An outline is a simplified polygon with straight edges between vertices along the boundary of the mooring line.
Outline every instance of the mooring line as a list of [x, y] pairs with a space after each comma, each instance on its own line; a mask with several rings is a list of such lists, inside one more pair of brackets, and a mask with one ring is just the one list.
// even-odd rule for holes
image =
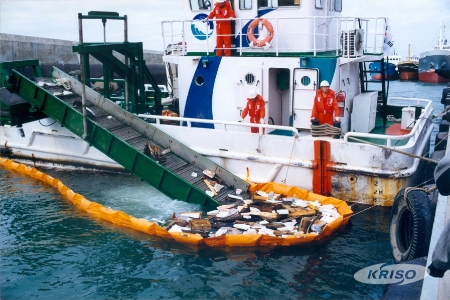
[[[343, 220], [347, 219], [351, 217], [353, 217], [359, 214], [372, 208], [377, 206], [379, 205], [373, 205], [363, 210], [353, 214], [347, 217], [343, 218]], [[352, 206], [349, 208], [352, 208], [353, 204]], [[354, 206], [356, 204], [355, 202]]]
[[405, 152], [394, 148], [386, 147], [388, 146], [379, 145], [366, 141], [350, 136], [347, 138], [351, 139], [356, 140], [356, 141], [372, 145], [378, 147], [395, 152], [406, 155], [411, 157], [420, 159], [436, 164], [438, 164], [438, 161], [434, 160], [424, 157], [410, 153]]

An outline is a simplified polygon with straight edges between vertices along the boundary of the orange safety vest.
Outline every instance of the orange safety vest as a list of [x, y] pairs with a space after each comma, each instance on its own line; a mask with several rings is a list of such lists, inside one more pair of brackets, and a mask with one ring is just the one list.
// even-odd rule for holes
[[[265, 117], [265, 104], [263, 99], [261, 95], [257, 94], [256, 99], [252, 99], [248, 98], [246, 99], [248, 100], [245, 108], [242, 113], [242, 119], [243, 119], [249, 114], [251, 123], [260, 123], [260, 119]], [[257, 127], [251, 127], [251, 132], [253, 133], [257, 133], [259, 132], [259, 128]], [[264, 130], [263, 128], [263, 132], [264, 134]]]
[[319, 119], [320, 124], [329, 123], [327, 124], [333, 125], [333, 111], [336, 117], [340, 115], [339, 108], [335, 96], [335, 92], [332, 90], [330, 88], [326, 96], [323, 94], [321, 89], [316, 91], [316, 95], [314, 100], [314, 104], [312, 110], [311, 118]]
[[248, 100], [245, 108], [242, 113], [242, 118], [246, 118], [247, 114], [250, 116], [250, 121], [253, 123], [259, 123], [260, 119], [265, 117], [265, 104], [263, 99], [261, 95], [257, 94], [256, 99], [257, 100], [255, 100], [248, 98], [246, 99]]
[[[234, 12], [229, 2], [225, 2], [224, 6], [221, 8], [218, 3], [215, 3], [214, 7], [210, 14], [208, 15], [208, 19], [211, 19], [215, 17], [218, 19], [229, 19], [230, 17], [234, 18], [236, 17]], [[230, 20], [217, 20], [216, 23], [217, 30], [220, 31], [220, 29], [224, 29], [226, 28], [231, 30]]]
[[[222, 49], [225, 53], [225, 56], [231, 56], [232, 53], [231, 48], [231, 25], [229, 20], [217, 20], [216, 23], [216, 56], [222, 56]], [[235, 18], [235, 14], [231, 7], [231, 5], [227, 2], [225, 2], [225, 5], [221, 8], [218, 3], [215, 3], [214, 7], [210, 14], [208, 15], [208, 19], [211, 19], [215, 17], [218, 19], [229, 19], [230, 17]]]

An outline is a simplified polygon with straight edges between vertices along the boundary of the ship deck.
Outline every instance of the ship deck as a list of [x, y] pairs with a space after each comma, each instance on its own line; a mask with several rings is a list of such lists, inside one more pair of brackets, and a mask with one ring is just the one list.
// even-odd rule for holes
[[[383, 120], [381, 117], [376, 119], [375, 125], [374, 129], [369, 133], [373, 134], [377, 134], [395, 136], [399, 136], [409, 134], [411, 130], [409, 129], [401, 129], [401, 124], [397, 122], [393, 121], [387, 121], [386, 126], [383, 126]], [[379, 145], [386, 145], [386, 140], [359, 137], [359, 139], [372, 143]], [[277, 129], [267, 134], [275, 135], [286, 136], [292, 136], [292, 131], [282, 130]], [[299, 130], [299, 137], [305, 137], [311, 135], [309, 130]], [[394, 146], [402, 146], [408, 143], [408, 139], [403, 140], [399, 140], [394, 143]]]

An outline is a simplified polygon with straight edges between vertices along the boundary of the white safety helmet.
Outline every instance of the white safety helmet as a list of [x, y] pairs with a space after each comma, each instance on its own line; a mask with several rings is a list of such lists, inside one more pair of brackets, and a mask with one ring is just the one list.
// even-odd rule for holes
[[217, 0], [217, 3], [224, 3], [226, 1], [224, 0]]
[[324, 80], [320, 83], [320, 87], [329, 87], [330, 85], [328, 81]]
[[254, 99], [255, 98], [257, 94], [254, 90], [250, 90], [248, 94], [249, 97], [248, 98]]

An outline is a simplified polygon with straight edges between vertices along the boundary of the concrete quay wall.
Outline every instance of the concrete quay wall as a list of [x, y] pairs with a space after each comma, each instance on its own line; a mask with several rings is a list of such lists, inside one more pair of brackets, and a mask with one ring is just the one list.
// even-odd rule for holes
[[[65, 72], [69, 72], [75, 70], [79, 70], [79, 59], [77, 53], [72, 52], [72, 46], [78, 45], [78, 42], [74, 41], [63, 40], [44, 38], [28, 36], [0, 33], [0, 61], [10, 61], [32, 59], [38, 59], [45, 76], [49, 76], [51, 67], [55, 66]], [[159, 84], [166, 84], [165, 69], [162, 59], [163, 51], [144, 50], [144, 58], [148, 68]], [[92, 77], [100, 77], [102, 74], [101, 64], [93, 58], [90, 59]]]

